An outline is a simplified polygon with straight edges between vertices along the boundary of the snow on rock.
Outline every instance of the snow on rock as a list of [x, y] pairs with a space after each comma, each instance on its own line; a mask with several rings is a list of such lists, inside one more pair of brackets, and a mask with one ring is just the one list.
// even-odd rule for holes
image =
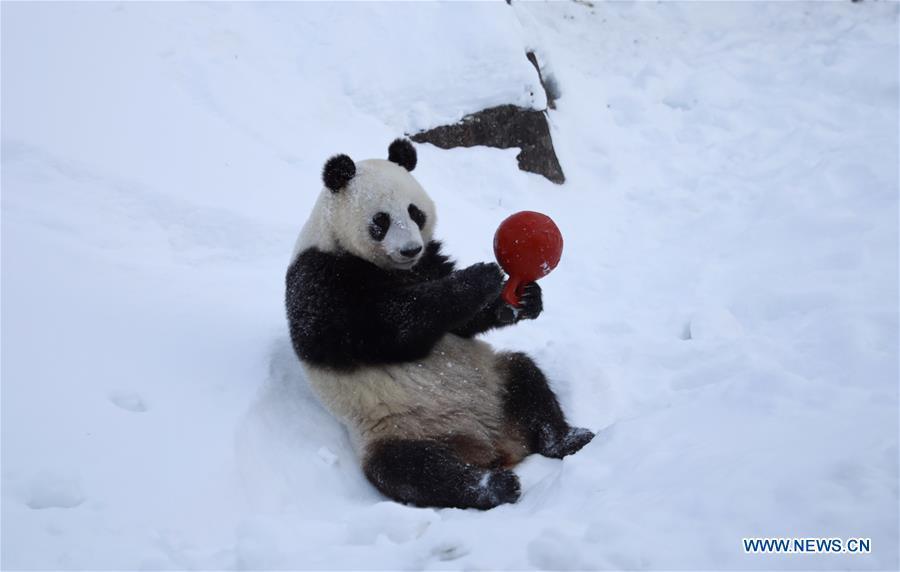
[[[544, 568], [759, 569], [898, 569], [898, 438], [898, 5], [891, 3], [494, 3], [483, 4], [135, 3], [4, 3], [2, 23], [2, 518], [3, 569], [532, 569]], [[491, 237], [500, 221], [520, 209], [546, 212], [559, 225], [567, 245], [559, 267], [542, 281], [545, 311], [540, 318], [486, 336], [497, 347], [530, 352], [547, 373], [572, 423], [598, 432], [582, 451], [561, 461], [532, 456], [515, 469], [522, 481], [522, 500], [485, 512], [404, 507], [386, 500], [366, 482], [346, 433], [309, 392], [288, 339], [283, 307], [284, 271], [297, 234], [321, 187], [320, 170], [328, 156], [384, 157], [393, 138], [502, 103], [541, 109], [547, 104], [526, 52], [532, 49], [561, 94], [547, 117], [566, 184], [510, 168], [518, 149], [418, 147], [416, 176], [438, 204], [438, 235], [461, 265], [493, 260]], [[871, 537], [872, 554], [744, 555], [741, 537]]]

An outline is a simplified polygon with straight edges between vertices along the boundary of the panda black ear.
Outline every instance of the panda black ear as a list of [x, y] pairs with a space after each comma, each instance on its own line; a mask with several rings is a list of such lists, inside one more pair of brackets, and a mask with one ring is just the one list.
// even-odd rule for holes
[[332, 192], [336, 193], [346, 186], [356, 173], [356, 169], [355, 164], [351, 158], [343, 153], [332, 157], [327, 160], [323, 169], [322, 178], [324, 183]]
[[397, 164], [403, 167], [408, 171], [413, 171], [417, 163], [417, 154], [415, 149], [412, 145], [409, 140], [399, 138], [390, 143], [389, 150], [388, 160]]

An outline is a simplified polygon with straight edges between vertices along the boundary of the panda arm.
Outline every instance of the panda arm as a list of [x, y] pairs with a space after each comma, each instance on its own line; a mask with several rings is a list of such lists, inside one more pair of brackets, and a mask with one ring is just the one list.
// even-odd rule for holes
[[504, 323], [500, 311], [502, 301], [499, 297], [484, 307], [469, 320], [455, 328], [452, 332], [459, 336], [469, 338], [494, 328], [496, 328], [513, 322], [511, 321]]
[[487, 305], [498, 296], [502, 282], [502, 274], [495, 264], [477, 264], [454, 272], [442, 278], [372, 293], [373, 303], [362, 312], [368, 316], [364, 320], [366, 335], [358, 337], [364, 346], [359, 348], [363, 354], [371, 353], [370, 358], [384, 356], [392, 360], [413, 359], [426, 354], [442, 336], [468, 322]]
[[499, 297], [491, 303], [487, 305], [470, 320], [453, 331], [453, 333], [462, 337], [471, 337], [495, 328], [503, 327], [514, 324], [524, 319], [536, 319], [543, 310], [541, 288], [535, 281], [526, 285], [520, 298], [518, 308], [513, 308], [506, 304], [504, 300]]
[[[462, 337], [472, 337], [488, 330], [513, 323], [513, 319], [505, 320], [512, 315], [499, 314], [502, 303], [499, 297], [492, 302], [484, 306], [469, 319], [457, 325], [451, 332]], [[413, 270], [421, 279], [431, 280], [449, 275], [454, 270], [455, 264], [450, 258], [441, 252], [442, 243], [434, 240], [427, 245], [421, 260]]]
[[[518, 312], [509, 307], [498, 297], [493, 301], [484, 306], [467, 320], [458, 324], [449, 331], [459, 336], [469, 338], [495, 328], [511, 325], [523, 319], [534, 319], [541, 311], [541, 296], [540, 287], [535, 283], [530, 283], [526, 288]], [[446, 276], [452, 273], [455, 266], [454, 262], [441, 252], [442, 243], [433, 239], [426, 247], [425, 252], [413, 271], [421, 280], [432, 280]]]
[[417, 359], [427, 355], [441, 337], [459, 325], [468, 321], [483, 307], [498, 296], [502, 282], [502, 273], [495, 264], [477, 264], [435, 280], [424, 280], [406, 284], [398, 283], [375, 266], [350, 256], [321, 252], [314, 248], [301, 253], [290, 266], [286, 281], [286, 304], [292, 340], [298, 355], [309, 362], [340, 368], [362, 364], [389, 363]]

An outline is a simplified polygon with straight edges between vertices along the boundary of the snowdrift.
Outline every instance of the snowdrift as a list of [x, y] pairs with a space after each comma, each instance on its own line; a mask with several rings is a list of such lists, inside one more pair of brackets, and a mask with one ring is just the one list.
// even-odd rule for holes
[[[898, 568], [898, 6], [887, 3], [506, 3], [450, 4], [139, 3], [2, 4], [2, 565], [4, 569], [135, 568], [277, 569]], [[547, 371], [573, 423], [600, 431], [593, 444], [563, 462], [533, 456], [517, 469], [525, 490], [521, 502], [487, 512], [416, 509], [385, 501], [364, 481], [341, 428], [311, 397], [289, 346], [283, 310], [283, 275], [296, 234], [315, 198], [322, 164], [333, 153], [382, 157], [390, 140], [501, 103], [543, 109], [547, 101], [525, 51], [534, 49], [562, 95], [547, 118], [567, 182], [561, 186], [515, 168], [516, 149], [440, 149], [420, 144], [416, 175], [438, 205], [438, 235], [462, 265], [492, 259], [491, 238], [498, 222], [519, 209], [546, 211], [562, 229], [567, 246], [560, 265], [543, 283], [545, 311], [539, 320], [487, 336], [496, 346], [529, 351]], [[743, 537], [867, 537], [871, 554], [790, 555], [744, 554]]]

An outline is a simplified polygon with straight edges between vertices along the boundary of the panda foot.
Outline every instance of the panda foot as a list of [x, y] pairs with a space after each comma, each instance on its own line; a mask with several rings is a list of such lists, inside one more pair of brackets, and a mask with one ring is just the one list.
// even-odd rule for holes
[[493, 508], [502, 504], [513, 503], [517, 501], [521, 494], [520, 482], [515, 473], [509, 470], [497, 470], [486, 474], [479, 496], [479, 501], [477, 508], [486, 509]]
[[593, 432], [585, 428], [570, 428], [567, 434], [563, 437], [543, 447], [539, 454], [553, 458], [561, 458], [573, 454], [581, 449], [590, 442], [596, 436]]

